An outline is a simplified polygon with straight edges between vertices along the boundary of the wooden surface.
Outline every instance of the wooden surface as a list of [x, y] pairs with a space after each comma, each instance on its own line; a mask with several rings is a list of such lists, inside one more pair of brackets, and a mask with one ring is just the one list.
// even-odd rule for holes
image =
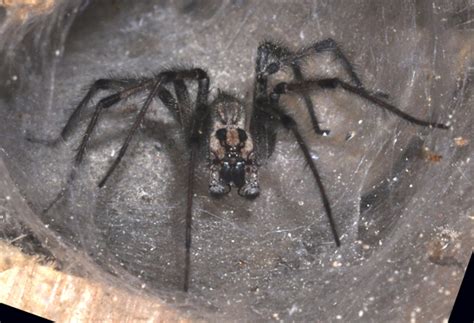
[[188, 321], [170, 307], [150, 297], [131, 293], [128, 291], [59, 272], [46, 265], [38, 265], [38, 258], [25, 255], [15, 248], [0, 242], [0, 302], [58, 322], [183, 322]]

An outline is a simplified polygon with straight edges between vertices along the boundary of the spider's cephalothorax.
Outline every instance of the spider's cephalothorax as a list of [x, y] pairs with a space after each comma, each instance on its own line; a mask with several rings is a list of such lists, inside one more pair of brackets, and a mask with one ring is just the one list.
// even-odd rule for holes
[[[421, 120], [404, 112], [381, 97], [366, 89], [352, 66], [335, 41], [331, 39], [325, 39], [293, 52], [282, 45], [266, 41], [262, 43], [257, 51], [252, 109], [248, 131], [246, 125], [246, 110], [243, 103], [231, 95], [220, 92], [212, 103], [208, 103], [209, 85], [210, 81], [207, 73], [199, 68], [182, 69], [176, 68], [159, 73], [152, 77], [136, 79], [130, 78], [100, 79], [95, 82], [75, 109], [56, 142], [60, 142], [68, 137], [73, 125], [97, 91], [106, 90], [115, 92], [102, 98], [97, 104], [92, 117], [75, 156], [73, 168], [67, 180], [66, 185], [44, 211], [46, 212], [63, 196], [72, 182], [83, 159], [91, 136], [103, 111], [128, 98], [146, 91], [148, 95], [116, 158], [98, 185], [103, 186], [124, 155], [131, 140], [141, 124], [152, 101], [158, 99], [174, 114], [185, 136], [189, 152], [188, 184], [187, 189], [184, 285], [185, 292], [189, 288], [192, 212], [194, 181], [194, 170], [197, 163], [197, 157], [205, 136], [209, 136], [210, 181], [209, 190], [212, 195], [222, 195], [228, 193], [233, 185], [237, 187], [239, 195], [250, 198], [255, 197], [260, 193], [256, 171], [275, 150], [277, 126], [282, 126], [292, 133], [301, 151], [319, 191], [336, 245], [341, 245], [332, 214], [329, 198], [310, 152], [310, 149], [295, 120], [287, 111], [294, 107], [284, 106], [280, 101], [280, 96], [290, 93], [301, 95], [315, 133], [319, 135], [329, 135], [329, 130], [320, 128], [309, 92], [313, 90], [324, 89], [329, 91], [340, 90], [353, 94], [413, 124], [426, 127], [448, 129], [448, 125]], [[301, 62], [316, 54], [329, 52], [341, 66], [347, 75], [343, 78], [335, 77], [318, 78], [315, 74], [310, 78], [305, 78], [300, 67]], [[293, 79], [272, 87], [267, 80], [284, 67], [290, 68], [293, 73]], [[197, 87], [194, 103], [188, 91], [188, 82], [197, 82]]]
[[257, 176], [257, 167], [254, 160], [253, 143], [251, 136], [245, 129], [246, 122], [244, 105], [238, 100], [227, 94], [219, 93], [219, 95], [210, 107], [211, 111], [212, 121], [211, 133], [209, 142], [210, 156], [210, 177], [209, 190], [212, 195], [222, 195], [228, 193], [233, 185], [237, 187], [240, 195], [250, 198], [256, 197], [259, 193], [259, 188]]

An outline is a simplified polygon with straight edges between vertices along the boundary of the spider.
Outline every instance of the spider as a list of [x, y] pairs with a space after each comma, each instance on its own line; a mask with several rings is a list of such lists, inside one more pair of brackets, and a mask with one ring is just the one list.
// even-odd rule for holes
[[[275, 42], [267, 41], [261, 43], [257, 51], [253, 99], [249, 127], [246, 127], [246, 105], [233, 95], [220, 91], [213, 100], [209, 100], [210, 77], [202, 68], [176, 68], [163, 71], [150, 77], [100, 79], [94, 82], [72, 113], [56, 142], [68, 139], [82, 111], [99, 91], [115, 91], [110, 95], [105, 96], [98, 102], [80, 143], [65, 186], [44, 211], [48, 211], [64, 194], [74, 179], [85, 155], [88, 144], [101, 115], [105, 110], [124, 100], [143, 92], [148, 94], [116, 157], [97, 186], [103, 187], [124, 156], [131, 140], [140, 126], [153, 100], [158, 98], [173, 115], [181, 127], [189, 153], [189, 161], [187, 173], [187, 188], [185, 244], [185, 259], [183, 283], [183, 290], [188, 292], [190, 279], [194, 177], [195, 168], [199, 158], [198, 151], [202, 148], [207, 148], [209, 159], [209, 192], [213, 197], [228, 194], [234, 187], [240, 196], [250, 199], [256, 198], [260, 192], [258, 170], [273, 153], [276, 143], [276, 132], [280, 126], [292, 133], [303, 155], [317, 186], [335, 243], [339, 247], [340, 241], [329, 198], [307, 144], [294, 118], [288, 113], [289, 109], [280, 103], [280, 96], [290, 93], [302, 96], [315, 133], [319, 135], [328, 135], [329, 131], [320, 127], [308, 92], [319, 89], [335, 90], [341, 89], [364, 99], [384, 109], [413, 124], [425, 127], [448, 129], [448, 125], [420, 120], [404, 112], [386, 101], [386, 97], [366, 89], [349, 61], [334, 40], [326, 39], [295, 51]], [[349, 83], [337, 77], [329, 78], [304, 79], [300, 64], [310, 56], [330, 52], [348, 75]], [[293, 81], [280, 83], [275, 86], [269, 86], [269, 78], [283, 68], [290, 68], [293, 74]], [[190, 82], [197, 82], [197, 92], [193, 103], [188, 88]]]

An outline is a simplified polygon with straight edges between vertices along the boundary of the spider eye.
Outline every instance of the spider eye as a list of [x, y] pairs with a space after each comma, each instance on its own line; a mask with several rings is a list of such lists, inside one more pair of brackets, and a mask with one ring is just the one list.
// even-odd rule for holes
[[266, 71], [269, 75], [278, 72], [279, 68], [279, 65], [276, 63], [272, 63], [267, 66]]
[[223, 141], [227, 140], [226, 139], [227, 134], [227, 130], [223, 128], [219, 129], [218, 129], [215, 134], [218, 140]]

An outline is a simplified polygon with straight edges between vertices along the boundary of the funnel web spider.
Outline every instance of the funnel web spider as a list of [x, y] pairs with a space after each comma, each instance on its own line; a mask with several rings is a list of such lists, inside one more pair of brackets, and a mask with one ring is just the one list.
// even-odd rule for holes
[[[335, 243], [341, 246], [336, 224], [332, 214], [330, 201], [307, 144], [296, 121], [286, 112], [291, 109], [279, 103], [280, 97], [288, 93], [302, 95], [315, 134], [326, 135], [330, 132], [320, 128], [313, 104], [308, 92], [316, 89], [343, 90], [369, 101], [378, 107], [384, 109], [413, 124], [431, 128], [448, 129], [448, 125], [420, 120], [404, 112], [387, 102], [385, 98], [366, 89], [350, 63], [334, 40], [327, 39], [295, 51], [291, 51], [282, 45], [267, 41], [260, 44], [257, 52], [252, 109], [249, 129], [246, 128], [246, 111], [244, 103], [231, 95], [221, 91], [213, 101], [208, 98], [210, 82], [208, 74], [200, 68], [166, 70], [148, 78], [122, 78], [100, 79], [94, 82], [73, 112], [56, 142], [68, 138], [82, 111], [98, 91], [115, 91], [112, 95], [105, 96], [98, 102], [76, 153], [72, 169], [63, 188], [44, 211], [48, 211], [68, 190], [82, 162], [91, 136], [103, 112], [123, 100], [143, 92], [148, 94], [117, 156], [98, 185], [102, 188], [123, 157], [131, 140], [142, 122], [153, 100], [157, 99], [173, 113], [182, 130], [189, 153], [189, 161], [187, 175], [186, 227], [185, 240], [185, 266], [183, 276], [183, 290], [187, 291], [190, 284], [193, 193], [195, 167], [198, 162], [198, 150], [206, 144], [209, 155], [209, 193], [215, 196], [227, 194], [234, 186], [240, 196], [251, 199], [259, 195], [258, 169], [273, 153], [276, 142], [276, 131], [281, 126], [292, 133], [303, 155], [318, 189]], [[309, 57], [328, 51], [342, 67], [350, 81], [346, 82], [338, 78], [304, 79], [300, 63]], [[269, 77], [284, 67], [290, 68], [294, 77], [293, 81], [271, 87], [268, 83]], [[190, 82], [197, 82], [197, 92], [193, 101], [186, 85]]]

